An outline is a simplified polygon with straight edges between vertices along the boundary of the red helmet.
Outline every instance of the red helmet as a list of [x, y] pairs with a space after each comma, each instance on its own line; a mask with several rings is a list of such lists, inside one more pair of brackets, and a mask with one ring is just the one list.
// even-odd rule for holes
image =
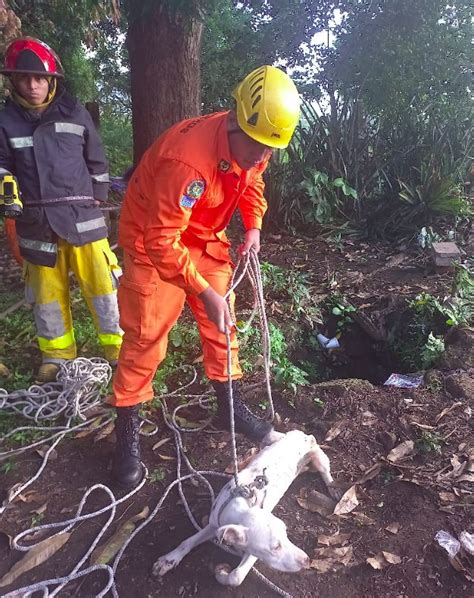
[[0, 70], [2, 74], [21, 73], [25, 73], [36, 74], [46, 76], [63, 77], [63, 71], [61, 63], [56, 53], [45, 43], [30, 37], [24, 37], [11, 42], [6, 51], [4, 62], [4, 68]]

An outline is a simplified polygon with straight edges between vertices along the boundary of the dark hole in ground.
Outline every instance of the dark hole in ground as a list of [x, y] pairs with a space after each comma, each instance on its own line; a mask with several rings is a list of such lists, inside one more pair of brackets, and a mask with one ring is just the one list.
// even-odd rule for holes
[[[304, 347], [296, 352], [295, 357], [309, 373], [309, 379], [312, 384], [324, 380], [353, 378], [364, 379], [376, 385], [383, 384], [392, 373], [408, 373], [408, 369], [403, 364], [398, 356], [394, 354], [387, 343], [374, 341], [357, 323], [353, 323], [343, 331], [339, 339], [340, 348], [329, 350], [322, 348], [313, 333]], [[323, 332], [329, 339], [336, 335], [335, 327], [329, 322], [327, 329]]]

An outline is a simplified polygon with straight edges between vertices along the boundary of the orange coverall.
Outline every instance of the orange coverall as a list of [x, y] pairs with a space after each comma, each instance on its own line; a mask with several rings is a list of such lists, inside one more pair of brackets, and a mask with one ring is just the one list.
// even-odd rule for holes
[[[114, 378], [112, 404], [119, 407], [131, 406], [153, 398], [152, 381], [157, 368], [166, 355], [168, 335], [187, 301], [197, 321], [203, 347], [205, 373], [210, 380], [227, 381], [227, 347], [225, 337], [208, 318], [203, 303], [197, 296], [210, 285], [222, 296], [226, 293], [232, 272], [232, 265], [225, 230], [236, 208], [240, 210], [245, 229], [260, 228], [267, 205], [263, 195], [264, 186], [262, 174], [268, 164], [268, 158], [250, 170], [241, 170], [231, 157], [227, 130], [228, 112], [222, 112], [180, 122], [161, 135], [147, 151], [132, 176], [125, 197], [119, 225], [119, 244], [124, 248], [124, 273], [120, 280], [118, 295], [121, 327], [124, 333], [117, 371]], [[242, 376], [237, 354], [238, 349], [235, 333], [231, 334], [232, 376], [235, 380]]]

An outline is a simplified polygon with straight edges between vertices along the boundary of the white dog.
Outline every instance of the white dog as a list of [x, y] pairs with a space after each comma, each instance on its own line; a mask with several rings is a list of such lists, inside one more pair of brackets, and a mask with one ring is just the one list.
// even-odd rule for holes
[[314, 437], [297, 430], [283, 434], [271, 431], [263, 441], [264, 447], [238, 475], [239, 487], [232, 478], [221, 490], [211, 510], [208, 526], [183, 542], [174, 550], [158, 559], [153, 566], [153, 574], [161, 576], [176, 567], [187, 553], [199, 544], [212, 539], [229, 546], [243, 556], [240, 564], [233, 570], [227, 565], [217, 565], [215, 572], [216, 578], [222, 585], [239, 586], [258, 559], [271, 567], [284, 572], [296, 572], [309, 567], [310, 560], [306, 553], [288, 540], [285, 523], [271, 513], [295, 478], [301, 473], [310, 469], [320, 473], [330, 493], [335, 497], [340, 493], [334, 486], [328, 457], [318, 445]]

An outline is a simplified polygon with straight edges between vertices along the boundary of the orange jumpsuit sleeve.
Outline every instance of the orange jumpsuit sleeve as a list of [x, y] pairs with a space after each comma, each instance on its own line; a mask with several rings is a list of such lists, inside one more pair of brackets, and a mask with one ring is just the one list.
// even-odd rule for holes
[[267, 203], [264, 197], [264, 183], [261, 171], [248, 186], [239, 201], [239, 208], [245, 230], [248, 230], [254, 228], [261, 229], [263, 217], [267, 209]]
[[159, 166], [152, 172], [147, 173], [145, 185], [140, 188], [147, 196], [149, 202], [147, 220], [144, 231], [144, 245], [146, 253], [156, 268], [161, 278], [184, 289], [187, 293], [199, 294], [210, 285], [197, 270], [190, 257], [189, 251], [181, 240], [181, 235], [187, 228], [192, 212], [192, 208], [184, 207], [181, 200], [185, 195], [189, 184], [196, 180], [205, 182], [201, 174], [194, 169], [176, 160], [160, 160]]

